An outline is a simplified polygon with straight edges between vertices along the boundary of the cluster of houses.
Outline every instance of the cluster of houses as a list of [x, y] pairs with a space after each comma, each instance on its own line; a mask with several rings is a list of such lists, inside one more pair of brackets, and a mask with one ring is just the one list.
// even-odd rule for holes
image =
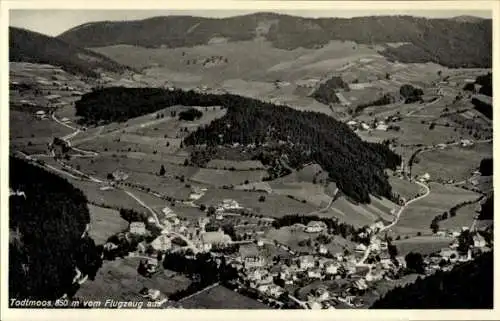
[[361, 121], [360, 122], [353, 120], [347, 121], [347, 125], [353, 130], [360, 130], [369, 131], [375, 129], [375, 130], [384, 131], [388, 131], [390, 127], [389, 126], [386, 122], [382, 120], [380, 121], [374, 122], [371, 124], [365, 123], [367, 122]]

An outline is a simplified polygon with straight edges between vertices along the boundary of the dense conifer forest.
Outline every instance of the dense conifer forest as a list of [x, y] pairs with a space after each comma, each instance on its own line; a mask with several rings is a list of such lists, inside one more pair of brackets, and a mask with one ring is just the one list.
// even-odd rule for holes
[[15, 191], [24, 192], [25, 196], [11, 196], [9, 207], [9, 227], [10, 231], [9, 254], [9, 298], [26, 299], [53, 300], [59, 298], [66, 293], [71, 295], [74, 290], [73, 278], [76, 274], [75, 268], [79, 269], [82, 273], [92, 279], [95, 275], [102, 262], [100, 256], [101, 248], [95, 246], [94, 240], [83, 234], [90, 219], [86, 198], [82, 192], [74, 187], [66, 180], [17, 158], [10, 157], [10, 188]]
[[298, 111], [289, 107], [275, 105], [250, 98], [230, 94], [218, 95], [197, 93], [193, 91], [175, 90], [171, 91], [157, 88], [130, 88], [114, 87], [99, 90], [86, 94], [76, 104], [77, 115], [83, 117], [83, 122], [92, 124], [122, 121], [156, 111], [162, 108], [175, 105], [194, 106], [221, 106], [228, 109], [226, 115], [213, 121], [210, 125], [200, 128], [184, 139], [185, 145], [204, 145], [213, 146], [238, 143], [242, 145], [250, 145], [254, 144], [256, 148], [265, 147], [276, 142], [290, 167], [298, 168], [304, 164], [313, 161], [319, 163], [329, 174], [329, 178], [336, 183], [342, 191], [354, 201], [369, 202], [369, 194], [392, 198], [392, 192], [383, 169], [388, 168], [394, 169], [400, 162], [400, 157], [383, 145], [364, 142], [346, 125], [326, 115], [319, 113]]
[[383, 297], [374, 303], [371, 308], [378, 309], [489, 309], [493, 308], [493, 253], [489, 252], [482, 255], [475, 260], [458, 265], [449, 272], [440, 271], [426, 278], [420, 279], [405, 287], [398, 287], [390, 291]]

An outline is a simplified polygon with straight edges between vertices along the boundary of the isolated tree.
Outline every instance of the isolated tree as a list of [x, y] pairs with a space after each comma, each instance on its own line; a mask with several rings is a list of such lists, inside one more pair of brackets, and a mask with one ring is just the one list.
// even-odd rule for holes
[[264, 202], [266, 199], [267, 198], [263, 195], [261, 195], [258, 200], [260, 202]]
[[164, 176], [166, 172], [164, 165], [161, 165], [161, 167], [159, 173], [160, 176]]
[[423, 274], [425, 270], [424, 267], [424, 263], [422, 255], [420, 253], [410, 252], [405, 256], [405, 260], [407, 269], [414, 272], [419, 274]]
[[201, 204], [199, 208], [200, 208], [201, 211], [205, 211], [206, 210], [206, 206], [203, 204]]
[[208, 208], [207, 214], [210, 215], [214, 215], [216, 211], [215, 207], [211, 206]]

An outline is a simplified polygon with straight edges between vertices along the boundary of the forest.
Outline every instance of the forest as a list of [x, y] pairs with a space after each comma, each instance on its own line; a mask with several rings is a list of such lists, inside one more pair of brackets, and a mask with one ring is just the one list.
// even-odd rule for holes
[[[464, 22], [453, 19], [430, 19], [408, 16], [372, 16], [348, 18], [307, 18], [267, 12], [261, 12], [248, 15], [242, 15], [220, 19], [185, 16], [169, 16], [149, 18], [144, 20], [88, 23], [71, 29], [62, 34], [57, 38], [84, 48], [108, 46], [122, 44], [153, 48], [164, 46], [171, 48], [204, 45], [213, 37], [224, 37], [230, 42], [251, 40], [258, 36], [263, 37], [277, 48], [288, 50], [300, 48], [320, 48], [333, 40], [352, 43], [352, 49], [354, 53], [358, 44], [373, 45], [377, 44], [386, 47], [379, 52], [389, 59], [405, 63], [434, 62], [453, 68], [468, 67], [492, 67], [492, 19], [477, 19], [473, 21]], [[267, 32], [258, 33], [260, 23], [268, 23], [273, 20]], [[390, 42], [406, 44], [397, 47], [385, 46]], [[196, 28], [190, 29], [193, 25], [202, 25]]]
[[471, 261], [458, 265], [449, 272], [439, 271], [432, 275], [425, 278], [419, 278], [415, 282], [404, 287], [397, 287], [389, 292], [377, 301], [370, 307], [373, 309], [493, 309], [493, 252], [488, 252]]
[[132, 68], [121, 65], [110, 59], [93, 51], [84, 49], [67, 43], [59, 39], [28, 30], [11, 27], [9, 29], [9, 61], [16, 62], [26, 62], [44, 64], [48, 64], [60, 67], [69, 73], [91, 77], [98, 77], [101, 75], [95, 70], [99, 69], [112, 72], [123, 72], [132, 70]]
[[194, 106], [221, 106], [227, 109], [227, 113], [221, 118], [215, 120], [209, 125], [198, 129], [184, 139], [184, 145], [203, 145], [214, 146], [237, 143], [245, 145], [255, 144], [259, 149], [273, 143], [277, 144], [286, 156], [288, 165], [295, 168], [311, 161], [319, 163], [329, 174], [330, 180], [336, 182], [340, 189], [354, 201], [366, 203], [370, 201], [369, 194], [392, 198], [391, 187], [384, 172], [385, 168], [395, 169], [400, 162], [400, 157], [382, 144], [364, 142], [346, 125], [322, 113], [298, 111], [289, 107], [276, 105], [249, 98], [231, 94], [217, 95], [178, 90], [169, 91], [158, 88], [133, 88], [111, 87], [85, 94], [76, 104], [77, 116], [82, 116], [85, 123], [108, 123], [114, 121], [124, 121], [130, 118], [154, 112], [162, 108], [175, 105]]
[[90, 218], [85, 195], [64, 179], [43, 169], [18, 158], [10, 157], [10, 189], [24, 192], [25, 196], [10, 196], [9, 215], [10, 241], [9, 246], [9, 297], [21, 299], [27, 298], [45, 300], [51, 300], [59, 298], [66, 293], [70, 296], [74, 289], [72, 282], [76, 267], [92, 280], [102, 263], [100, 256], [102, 248], [96, 246], [93, 240], [89, 236], [82, 237]]

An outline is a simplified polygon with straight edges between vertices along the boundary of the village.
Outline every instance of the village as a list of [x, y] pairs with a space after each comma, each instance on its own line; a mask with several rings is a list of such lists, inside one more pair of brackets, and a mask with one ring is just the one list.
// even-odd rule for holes
[[[224, 258], [226, 263], [239, 273], [233, 290], [262, 302], [273, 308], [287, 308], [293, 305], [297, 308], [311, 309], [359, 308], [365, 305], [363, 297], [382, 282], [390, 283], [414, 273], [429, 275], [439, 271], [450, 271], [454, 265], [469, 261], [482, 252], [491, 250], [491, 244], [473, 227], [462, 227], [462, 231], [437, 231], [435, 237], [452, 238], [449, 246], [429, 255], [422, 255], [418, 253], [402, 256], [384, 233], [384, 223], [380, 221], [364, 229], [359, 237], [370, 240], [368, 244], [359, 243], [354, 250], [332, 253], [322, 244], [317, 245], [315, 253], [298, 253], [286, 245], [264, 238], [265, 230], [271, 228], [273, 219], [256, 216], [262, 223], [241, 234], [235, 232], [234, 218], [249, 214], [235, 200], [226, 199], [217, 206], [206, 208], [207, 216], [199, 218], [195, 221], [179, 218], [171, 208], [164, 207], [163, 217], [159, 222], [151, 215], [146, 222], [131, 222], [128, 230], [118, 236], [127, 239], [138, 237], [151, 236], [151, 229], [156, 237], [145, 239], [129, 251], [128, 255], [142, 258], [138, 273], [150, 277], [162, 269], [162, 261], [165, 253], [179, 253], [192, 259], [199, 253], [210, 253], [213, 258]], [[306, 225], [294, 224], [293, 228], [300, 229], [312, 235], [328, 234], [327, 225], [321, 221], [311, 221]], [[142, 289], [141, 296], [169, 308], [176, 302], [170, 302], [166, 296], [156, 289]], [[109, 251], [121, 246], [110, 241], [104, 247]], [[200, 195], [193, 192], [191, 204]]]

